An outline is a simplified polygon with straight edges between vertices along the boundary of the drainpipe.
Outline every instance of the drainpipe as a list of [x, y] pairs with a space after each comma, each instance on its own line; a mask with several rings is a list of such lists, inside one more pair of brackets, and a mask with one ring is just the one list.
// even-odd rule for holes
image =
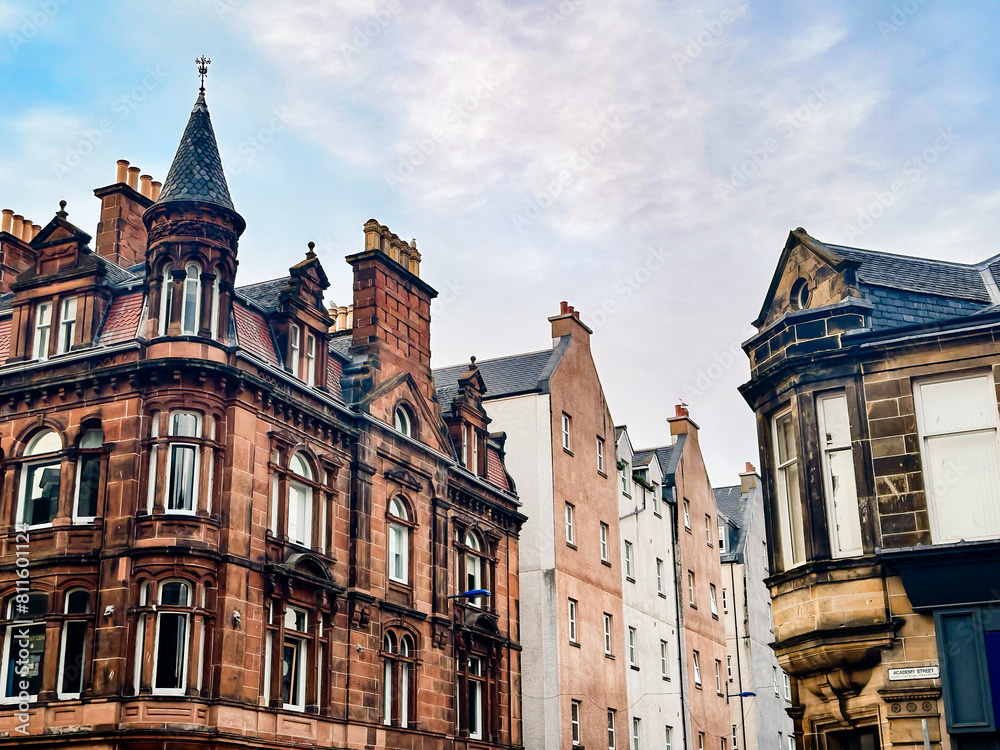
[[[673, 542], [671, 551], [675, 572], [675, 599], [677, 615], [677, 626], [678, 658], [680, 687], [682, 743], [681, 747], [685, 748], [689, 747], [687, 740], [687, 713], [685, 707], [685, 697], [688, 689], [684, 667], [685, 653], [685, 640], [683, 636], [683, 607], [681, 591], [681, 563], [678, 553], [679, 538], [678, 509], [676, 487], [671, 487], [670, 493], [673, 498], [671, 505], [672, 532]], [[664, 494], [666, 494], [666, 487], [664, 486]]]
[[[734, 623], [736, 659], [737, 666], [738, 689], [740, 704], [741, 726], [741, 730], [743, 741], [743, 750], [748, 750], [745, 725], [745, 715], [742, 679], [740, 652], [739, 618], [737, 616], [735, 589], [735, 584], [734, 563], [728, 563], [730, 569], [731, 579], [731, 606]], [[749, 597], [745, 595], [743, 598], [749, 607]], [[744, 575], [744, 586], [746, 590], [746, 578]], [[751, 671], [752, 669], [752, 659], [751, 661]]]

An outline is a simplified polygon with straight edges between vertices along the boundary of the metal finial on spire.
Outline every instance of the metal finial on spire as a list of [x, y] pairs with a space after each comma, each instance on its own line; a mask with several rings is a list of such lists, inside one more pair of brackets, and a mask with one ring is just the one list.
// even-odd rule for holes
[[201, 81], [200, 91], [205, 92], [204, 82], [208, 72], [208, 66], [212, 63], [211, 59], [207, 58], [203, 55], [195, 61], [198, 67], [198, 71]]

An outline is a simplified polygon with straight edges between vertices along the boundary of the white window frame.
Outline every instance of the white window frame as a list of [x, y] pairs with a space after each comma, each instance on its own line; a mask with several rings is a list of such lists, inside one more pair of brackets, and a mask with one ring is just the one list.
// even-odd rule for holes
[[716, 678], [717, 692], [719, 695], [723, 695], [722, 667], [722, 661], [716, 658], [715, 663], [715, 674]]
[[641, 750], [640, 738], [641, 736], [641, 718], [637, 717], [633, 717], [632, 722], [632, 750]]
[[[806, 562], [804, 523], [800, 485], [800, 468], [797, 426], [790, 408], [775, 415], [772, 420], [772, 445], [777, 491], [777, 516], [784, 569], [789, 570]], [[778, 422], [787, 419], [791, 422], [791, 434], [794, 440], [795, 455], [781, 463], [780, 459]], [[794, 466], [795, 472], [794, 498], [789, 497], [790, 475]]]
[[[25, 453], [24, 460], [20, 467], [20, 478], [16, 513], [17, 523], [26, 525], [30, 529], [38, 529], [49, 528], [53, 526], [54, 519], [58, 517], [58, 494], [56, 500], [57, 508], [50, 521], [29, 525], [25, 517], [28, 489], [28, 473], [33, 469], [56, 468], [59, 478], [59, 485], [57, 493], [61, 493], [62, 475], [62, 458], [57, 455], [65, 449], [62, 436], [53, 430], [46, 429], [36, 435], [29, 443]], [[60, 443], [59, 448], [55, 451], [47, 451], [43, 453], [31, 453], [32, 449], [41, 441], [42, 436], [49, 433], [54, 434]]]
[[574, 746], [580, 745], [581, 741], [581, 719], [580, 714], [581, 704], [579, 700], [571, 700], [571, 738]]
[[291, 374], [295, 377], [301, 379], [300, 371], [301, 353], [301, 338], [302, 334], [301, 327], [297, 324], [292, 324], [290, 328], [289, 335], [290, 354], [289, 354]]
[[[170, 440], [166, 447], [166, 486], [164, 490], [163, 505], [165, 513], [185, 515], [194, 515], [197, 511], [200, 488], [201, 468], [201, 447], [198, 442], [190, 443], [183, 442], [185, 437], [197, 439], [202, 438], [202, 427], [203, 421], [201, 413], [185, 410], [175, 410], [167, 413], [167, 429]], [[184, 447], [194, 449], [194, 460], [192, 469], [191, 508], [169, 508], [172, 499], [174, 451], [175, 447]], [[196, 421], [195, 436], [175, 436], [174, 418], [178, 415], [193, 415]], [[157, 477], [153, 476], [150, 480], [155, 483]]]
[[305, 358], [306, 374], [305, 381], [308, 386], [315, 386], [316, 382], [316, 336], [311, 333], [306, 333], [306, 349]]
[[700, 664], [700, 653], [696, 650], [692, 651], [693, 657], [693, 671], [695, 684], [698, 688], [702, 686], [702, 680]]
[[607, 656], [613, 656], [613, 619], [612, 615], [608, 613], [603, 613], [604, 654]]
[[601, 521], [600, 526], [600, 558], [602, 562], [609, 562], [609, 525]]
[[784, 700], [791, 702], [791, 691], [790, 678], [787, 673], [783, 671], [783, 686]]
[[663, 576], [664, 568], [664, 563], [662, 559], [656, 558], [655, 562], [656, 578], [656, 586], [658, 595], [665, 596], [664, 574]]
[[630, 626], [628, 629], [628, 661], [630, 666], [636, 668], [638, 667], [637, 658], [637, 628]]
[[[396, 407], [393, 414], [393, 425], [395, 430], [408, 437], [412, 437], [412, 418], [407, 408], [401, 405]], [[465, 440], [465, 434], [463, 430], [463, 452], [465, 448], [464, 438]], [[463, 455], [463, 465], [465, 462], [464, 453]]]
[[569, 545], [575, 545], [575, 508], [572, 504], [567, 502], [565, 505], [565, 531], [566, 543]]
[[79, 298], [75, 296], [62, 299], [60, 307], [59, 340], [57, 344], [57, 354], [63, 354], [69, 352], [71, 349], [75, 340], [77, 318], [79, 310]]
[[608, 745], [608, 750], [616, 750], [616, 710], [609, 708], [607, 711]]
[[[181, 612], [173, 609], [167, 610], [158, 609], [156, 616], [151, 690], [153, 695], [184, 695], [188, 685], [188, 672], [192, 631], [192, 620], [190, 612]], [[181, 662], [180, 686], [173, 688], [160, 688], [156, 686], [159, 667], [159, 648], [162, 629], [162, 619], [165, 615], [178, 616], [184, 624], [183, 650]], [[160, 582], [157, 587], [157, 596], [159, 607], [176, 605], [162, 605], [163, 592], [165, 585], [172, 583], [180, 583], [187, 587], [187, 604], [179, 605], [190, 609], [193, 605], [193, 586], [189, 581], [177, 579], [168, 579]]]
[[48, 359], [50, 346], [53, 311], [53, 305], [51, 301], [38, 303], [35, 307], [34, 333], [33, 344], [33, 359], [44, 361]]
[[668, 641], [660, 639], [660, 655], [661, 677], [664, 680], [669, 680], [669, 669], [668, 665], [669, 651]]
[[[199, 329], [201, 312], [201, 268], [195, 263], [188, 263], [185, 267], [185, 280], [182, 287], [181, 326], [181, 335], [197, 335]], [[187, 317], [188, 309], [188, 299], [193, 290], [194, 297], [193, 318], [190, 322]], [[192, 269], [196, 271], [192, 279]]]
[[[78, 455], [75, 463], [72, 518], [74, 523], [85, 524], [94, 522], [96, 518], [97, 504], [100, 498], [100, 486], [98, 486], [97, 495], [95, 499], [95, 515], [83, 515], [79, 514], [80, 502], [80, 494], [82, 474], [82, 467], [86, 459], [98, 461], [98, 471], [100, 475], [102, 459], [101, 454], [94, 449], [80, 445], [81, 451]], [[103, 432], [98, 428], [86, 428], [83, 432], [83, 438], [89, 432], [101, 432], [103, 441]]]
[[565, 450], [570, 451], [572, 450], [571, 432], [571, 417], [564, 412], [561, 417], [562, 446]]
[[[390, 518], [389, 524], [388, 545], [389, 579], [402, 584], [409, 585], [409, 568], [410, 528], [406, 524], [391, 520], [409, 521], [407, 509], [401, 498], [394, 496], [390, 501], [388, 514]], [[397, 571], [397, 567], [401, 569], [401, 573]], [[395, 564], [399, 559], [399, 566]]]
[[710, 610], [712, 615], [718, 617], [719, 613], [717, 597], [717, 590], [715, 584], [710, 583], [709, 590], [710, 588]]
[[729, 614], [728, 592], [727, 588], [723, 586], [722, 593], [722, 610], [724, 614]]
[[712, 521], [710, 515], [706, 514], [705, 518], [706, 538], [706, 542], [709, 547], [713, 547], [712, 528]]
[[772, 676], [773, 683], [773, 687], [775, 698], [780, 697], [780, 693], [778, 683], [777, 674], [778, 668], [775, 666], [772, 667], [773, 673], [773, 678]]
[[[19, 695], [17, 679], [13, 681], [14, 695], [10, 696], [4, 695], [10, 675], [10, 670], [18, 668], [17, 659], [11, 660], [10, 655], [12, 645], [21, 645], [14, 643], [18, 632], [24, 629], [40, 628], [46, 640], [48, 635], [44, 618], [46, 613], [27, 615], [17, 614], [15, 598], [12, 596], [9, 600], [8, 605], [7, 618], [18, 622], [7, 626], [3, 646], [1, 675], [3, 690], [0, 694], [0, 704], [17, 704], [23, 700]], [[38, 693], [28, 695], [27, 702], [32, 703], [37, 701]], [[42, 669], [44, 670], [44, 651]], [[20, 676], [16, 671], [15, 675]]]
[[[472, 739], [482, 739], [483, 735], [484, 714], [483, 695], [483, 681], [471, 679], [468, 681], [470, 697], [470, 703], [474, 702], [475, 710], [470, 710], [469, 715], [470, 724], [468, 736]], [[482, 659], [477, 656], [471, 656], [469, 660], [469, 673], [478, 677], [482, 677]]]
[[689, 500], [685, 499], [683, 501], [683, 516], [684, 526], [687, 531], [691, 531], [692, 528], [691, 523], [690, 508], [690, 504]]
[[727, 680], [730, 684], [733, 682], [732, 656], [727, 654], [726, 658]]
[[[961, 540], [972, 541], [997, 538], [1000, 534], [1000, 518], [993, 518], [994, 528], [982, 534], [970, 533], [971, 529], [946, 537], [941, 527], [936, 495], [953, 481], [949, 475], [935, 477], [932, 468], [932, 462], [928, 445], [930, 441], [993, 432], [994, 439], [988, 442], [996, 447], [997, 455], [995, 461], [1000, 464], [1000, 421], [997, 407], [995, 382], [991, 371], [974, 371], [966, 373], [951, 373], [946, 376], [923, 379], [914, 383], [913, 391], [926, 498], [931, 536], [933, 544], [953, 543]], [[928, 386], [983, 379], [988, 402], [989, 424], [975, 428], [940, 432], [932, 430], [926, 419], [924, 402], [923, 389]], [[1000, 514], [995, 507], [998, 503], [988, 503], [994, 514]], [[955, 467], [955, 473], [961, 473], [962, 467]], [[995, 497], [1000, 496], [1000, 489], [995, 489]]]
[[718, 523], [719, 540], [719, 544], [720, 554], [723, 554], [727, 552], [726, 545], [726, 535], [725, 530], [726, 528], [724, 523]]
[[603, 438], [597, 436], [596, 440], [597, 452], [597, 467], [599, 472], [603, 474], [605, 473], [605, 442]]
[[695, 608], [697, 607], [696, 600], [696, 581], [694, 571], [688, 571], [688, 581], [689, 601], [689, 605]]
[[578, 644], [577, 613], [577, 607], [578, 603], [575, 599], [569, 598], [568, 601], [568, 637], [571, 644]]
[[[840, 391], [819, 396], [816, 400], [816, 407], [819, 443], [821, 448], [825, 498], [832, 557], [849, 557], [863, 554], [863, 547], [856, 479], [853, 470], [853, 450], [850, 434], [846, 443], [840, 443], [832, 445], [827, 442], [826, 419], [824, 405], [830, 402], [841, 401], [848, 421], [848, 432], [850, 432], [850, 416], [845, 391]], [[836, 504], [833, 484], [832, 459], [835, 453], [847, 453], [851, 458], [851, 479], [854, 486], [853, 498], [848, 497], [844, 499], [848, 506], [845, 510], [857, 539], [857, 546], [841, 547], [838, 521], [840, 517]]]
[[[68, 627], [72, 624], [83, 623], [85, 628], [82, 656], [86, 655], [90, 632], [88, 625], [90, 617], [89, 592], [81, 589], [71, 589], [65, 593], [63, 612], [68, 616], [63, 621], [60, 628], [60, 645], [56, 689], [58, 700], [79, 699], [82, 691], [66, 692], [62, 691], [65, 676], [67, 653]], [[88, 596], [88, 604], [87, 611], [83, 613], [69, 613], [70, 595], [81, 592]], [[80, 664], [81, 675], [80, 684], [83, 685], [83, 668]]]
[[625, 572], [626, 578], [632, 582], [635, 582], [634, 571], [633, 544], [630, 541], [626, 540], [624, 542], [624, 552]]
[[[296, 702], [283, 703], [283, 709], [300, 712], [305, 711], [306, 703], [307, 675], [310, 667], [307, 663], [308, 653], [307, 644], [309, 637], [309, 612], [295, 607], [288, 607], [285, 612], [285, 642], [292, 641], [296, 651], [295, 667], [297, 672], [295, 689], [300, 699]], [[302, 617], [302, 630], [296, 625], [289, 627], [289, 620], [296, 624], [298, 620], [297, 615]], [[278, 658], [283, 670], [284, 660], [284, 643], [282, 643], [282, 650]]]
[[672, 727], [669, 725], [665, 725], [665, 743], [664, 750], [672, 750]]

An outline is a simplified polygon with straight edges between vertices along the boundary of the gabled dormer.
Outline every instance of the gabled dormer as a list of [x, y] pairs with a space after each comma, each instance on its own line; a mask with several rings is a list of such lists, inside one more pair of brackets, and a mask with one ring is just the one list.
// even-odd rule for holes
[[104, 259], [94, 254], [89, 247], [90, 236], [68, 221], [63, 200], [55, 217], [33, 237], [23, 258], [34, 257], [31, 265], [19, 274], [10, 287], [13, 293], [10, 356], [7, 361], [46, 360], [92, 345], [111, 296], [105, 282], [108, 267]]
[[329, 331], [334, 322], [324, 304], [323, 297], [330, 284], [327, 276], [314, 251], [314, 243], [310, 242], [305, 259], [289, 269], [289, 276], [283, 285], [278, 288], [276, 307], [270, 318], [272, 330], [279, 349], [284, 367], [288, 372], [308, 385], [326, 388], [326, 380]]
[[490, 420], [481, 404], [487, 387], [482, 375], [475, 363], [475, 357], [471, 357], [468, 368], [459, 377], [457, 383], [457, 392], [448, 404], [442, 404], [449, 433], [457, 458], [469, 471], [478, 476], [487, 476], [486, 451], [489, 434], [487, 430]]
[[146, 335], [148, 339], [189, 337], [228, 344], [233, 292], [236, 274], [238, 240], [245, 228], [245, 221], [235, 210], [226, 181], [203, 89], [198, 97], [158, 198], [143, 214], [143, 222], [147, 230], [146, 273], [149, 283], [148, 322]]

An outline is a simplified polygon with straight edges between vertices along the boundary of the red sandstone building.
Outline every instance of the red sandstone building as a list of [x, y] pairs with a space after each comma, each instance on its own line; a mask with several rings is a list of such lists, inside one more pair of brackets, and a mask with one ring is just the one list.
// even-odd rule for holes
[[[504, 465], [502, 436], [490, 434], [482, 401], [485, 383], [474, 364], [460, 374], [450, 404], [438, 404], [430, 368], [430, 303], [436, 292], [419, 277], [420, 254], [374, 220], [365, 225], [364, 250], [347, 258], [354, 271], [353, 328], [335, 324], [322, 303], [328, 277], [311, 251], [281, 279], [237, 287], [237, 242], [246, 224], [231, 201], [202, 93], [162, 188], [122, 161], [116, 184], [96, 190], [103, 207], [95, 243], [60, 210], [43, 229], [5, 210], [0, 238], [0, 515], [4, 541], [0, 549], [0, 746], [115, 748], [493, 748], [521, 746], [517, 565], [521, 513]], [[455, 597], [473, 589], [489, 590], [489, 596]]]

